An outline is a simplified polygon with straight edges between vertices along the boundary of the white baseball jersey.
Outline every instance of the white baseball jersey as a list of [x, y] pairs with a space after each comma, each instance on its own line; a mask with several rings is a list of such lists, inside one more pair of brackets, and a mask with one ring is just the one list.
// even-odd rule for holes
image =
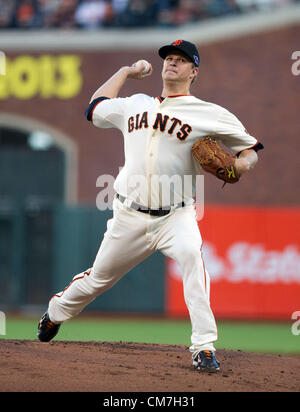
[[[252, 147], [258, 143], [254, 137], [248, 134], [241, 122], [234, 115], [224, 108], [218, 105], [204, 101], [190, 95], [171, 96], [164, 99], [160, 97], [154, 98], [144, 94], [136, 94], [128, 98], [98, 99], [90, 114], [90, 118], [95, 126], [102, 128], [116, 128], [120, 130], [124, 137], [125, 164], [116, 180], [114, 188], [119, 194], [147, 207], [154, 208], [165, 206], [161, 180], [161, 176], [168, 177], [170, 182], [177, 175], [182, 183], [185, 176], [193, 176], [192, 191], [189, 185], [183, 185], [182, 193], [171, 193], [170, 200], [181, 197], [184, 204], [192, 204], [195, 193], [195, 176], [199, 171], [191, 153], [191, 147], [199, 138], [209, 136], [213, 137], [220, 141], [235, 154]], [[146, 184], [136, 184], [142, 175]]]

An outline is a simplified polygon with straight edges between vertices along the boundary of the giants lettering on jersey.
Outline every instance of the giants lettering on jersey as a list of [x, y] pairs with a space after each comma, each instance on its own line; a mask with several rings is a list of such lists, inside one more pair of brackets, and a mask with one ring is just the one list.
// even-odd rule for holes
[[[192, 130], [192, 128], [189, 124], [183, 123], [180, 119], [174, 118], [176, 117], [171, 118], [167, 115], [162, 115], [161, 113], [157, 113], [156, 118], [152, 127], [155, 130], [159, 130], [162, 132], [166, 132], [171, 136], [176, 129], [176, 136], [179, 140], [184, 141], [188, 137]], [[137, 114], [134, 116], [129, 117], [128, 122], [128, 132], [130, 133], [134, 131], [139, 129], [148, 128], [148, 112], [144, 112], [143, 114]]]

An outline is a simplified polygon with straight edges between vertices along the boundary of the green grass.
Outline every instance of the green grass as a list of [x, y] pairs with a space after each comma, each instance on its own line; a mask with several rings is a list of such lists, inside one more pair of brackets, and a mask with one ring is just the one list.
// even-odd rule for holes
[[[152, 343], [179, 344], [190, 345], [191, 326], [189, 320], [179, 320], [139, 318], [88, 318], [80, 317], [65, 323], [61, 328], [55, 340], [101, 341], [143, 342]], [[291, 324], [287, 322], [251, 322], [217, 321], [219, 337], [215, 348], [250, 351], [251, 352], [300, 354], [300, 335], [294, 336], [291, 331]], [[7, 316], [6, 323], [6, 335], [0, 335], [1, 338], [10, 339], [36, 339], [37, 319]]]

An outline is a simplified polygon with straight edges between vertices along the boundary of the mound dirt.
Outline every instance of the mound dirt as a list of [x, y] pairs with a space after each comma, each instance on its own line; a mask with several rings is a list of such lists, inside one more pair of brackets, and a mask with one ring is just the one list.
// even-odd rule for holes
[[217, 357], [221, 364], [221, 371], [213, 374], [196, 371], [191, 365], [191, 355], [186, 346], [115, 342], [83, 342], [55, 341], [48, 343], [24, 340], [9, 340], [1, 339], [0, 344], [0, 392], [210, 392], [295, 392], [300, 390], [300, 357], [250, 353], [239, 351], [217, 350]]

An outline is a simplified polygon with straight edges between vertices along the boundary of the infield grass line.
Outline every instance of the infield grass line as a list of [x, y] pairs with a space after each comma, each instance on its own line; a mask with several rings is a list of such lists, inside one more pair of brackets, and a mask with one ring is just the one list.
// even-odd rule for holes
[[[190, 345], [191, 326], [189, 320], [139, 318], [135, 319], [127, 318], [83, 318], [79, 317], [63, 324], [55, 340], [94, 341], [125, 342], [176, 344]], [[287, 322], [221, 321], [217, 321], [219, 338], [215, 345], [217, 349], [240, 350], [251, 352], [287, 354], [300, 354], [300, 336], [294, 336], [291, 332], [291, 325]], [[7, 315], [6, 324], [6, 335], [0, 335], [0, 339], [28, 340], [36, 340], [38, 318], [22, 318]]]

